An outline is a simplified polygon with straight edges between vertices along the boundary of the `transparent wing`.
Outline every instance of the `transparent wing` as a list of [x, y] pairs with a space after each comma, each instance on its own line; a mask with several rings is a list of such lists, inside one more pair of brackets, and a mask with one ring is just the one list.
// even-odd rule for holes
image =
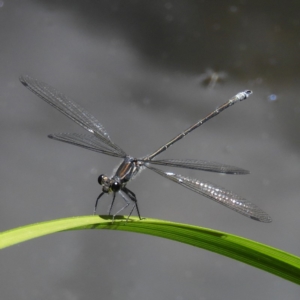
[[96, 137], [104, 143], [108, 145], [112, 148], [122, 156], [125, 156], [126, 154], [123, 150], [112, 141], [104, 128], [97, 119], [78, 105], [72, 101], [63, 94], [59, 92], [55, 89], [45, 83], [41, 82], [30, 77], [26, 75], [24, 76], [20, 76], [20, 80], [22, 84], [42, 99], [62, 113], [75, 122], [91, 133]]
[[97, 138], [94, 135], [90, 134], [67, 133], [66, 133], [61, 133], [57, 134], [52, 134], [48, 136], [49, 138], [67, 143], [74, 145], [93, 151], [117, 157], [124, 157], [124, 156], [114, 149], [104, 144]]
[[164, 159], [160, 160], [155, 160], [147, 161], [147, 163], [152, 164], [183, 168], [199, 170], [206, 171], [221, 173], [230, 174], [249, 174], [249, 171], [236, 167], [223, 164], [215, 162], [211, 162], [202, 160], [186, 159], [183, 160], [179, 159]]
[[210, 183], [200, 181], [196, 179], [189, 178], [181, 175], [163, 171], [152, 167], [147, 164], [146, 163], [146, 167], [152, 170], [160, 175], [177, 183], [197, 193], [215, 201], [243, 215], [255, 220], [263, 222], [268, 223], [272, 221], [270, 217], [263, 211], [258, 207], [245, 199], [239, 196], [234, 194], [230, 191]]

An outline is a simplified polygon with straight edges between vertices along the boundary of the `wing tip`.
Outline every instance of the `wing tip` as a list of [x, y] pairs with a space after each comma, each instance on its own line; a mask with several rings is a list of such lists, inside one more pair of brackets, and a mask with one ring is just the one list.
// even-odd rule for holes
[[250, 216], [251, 219], [265, 223], [270, 223], [272, 222], [272, 218], [267, 214], [266, 213], [258, 217]]
[[231, 173], [227, 173], [227, 174], [240, 175], [246, 175], [250, 174], [250, 171], [243, 169], [239, 169], [241, 168], [238, 169], [235, 171]]
[[23, 75], [19, 76], [19, 79], [22, 84], [26, 87], [28, 86], [28, 82], [27, 84], [28, 79], [29, 79], [31, 78], [27, 75]]

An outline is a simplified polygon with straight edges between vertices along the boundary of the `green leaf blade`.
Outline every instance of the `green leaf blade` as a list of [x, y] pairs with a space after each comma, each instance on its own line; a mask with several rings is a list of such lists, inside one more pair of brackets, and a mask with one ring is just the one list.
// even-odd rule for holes
[[247, 239], [227, 233], [206, 228], [196, 226], [153, 219], [146, 219], [140, 220], [136, 217], [132, 217], [127, 221], [127, 217], [123, 216], [117, 216], [112, 224], [111, 217], [105, 216], [83, 216], [56, 220], [29, 225], [10, 230], [0, 233], [0, 249], [8, 247], [21, 242], [56, 232], [75, 230], [100, 229], [126, 231], [151, 235], [169, 239], [211, 251], [231, 258], [261, 269], [288, 280], [295, 283], [300, 284], [300, 258], [296, 256], [275, 248]]

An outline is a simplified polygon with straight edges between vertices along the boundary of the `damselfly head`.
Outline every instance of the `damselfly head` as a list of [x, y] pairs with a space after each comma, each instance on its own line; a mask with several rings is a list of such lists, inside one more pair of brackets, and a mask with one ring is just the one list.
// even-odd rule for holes
[[115, 177], [111, 178], [103, 174], [98, 177], [98, 183], [103, 187], [102, 189], [104, 193], [109, 193], [113, 192], [114, 193], [118, 192], [121, 188], [121, 183]]

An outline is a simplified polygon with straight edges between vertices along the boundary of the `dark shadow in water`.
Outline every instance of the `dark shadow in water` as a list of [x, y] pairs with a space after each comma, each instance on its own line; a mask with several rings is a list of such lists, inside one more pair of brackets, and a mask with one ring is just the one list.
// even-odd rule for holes
[[270, 80], [288, 81], [290, 83], [297, 76], [300, 65], [299, 46], [299, 38], [300, 20], [298, 14], [300, 10], [300, 2], [296, 1], [289, 5], [282, 1], [269, 2], [253, 1], [241, 1], [237, 4], [224, 1], [158, 1], [118, 0], [86, 1], [59, 0], [45, 1], [37, 1], [52, 10], [66, 10], [74, 15], [74, 20], [80, 30], [84, 30], [89, 34], [98, 35], [108, 30], [116, 31], [117, 37], [125, 39], [133, 44], [145, 58], [166, 68], [185, 72], [198, 73], [199, 69], [212, 68], [218, 71], [223, 70], [240, 78], [248, 78], [266, 77]]

